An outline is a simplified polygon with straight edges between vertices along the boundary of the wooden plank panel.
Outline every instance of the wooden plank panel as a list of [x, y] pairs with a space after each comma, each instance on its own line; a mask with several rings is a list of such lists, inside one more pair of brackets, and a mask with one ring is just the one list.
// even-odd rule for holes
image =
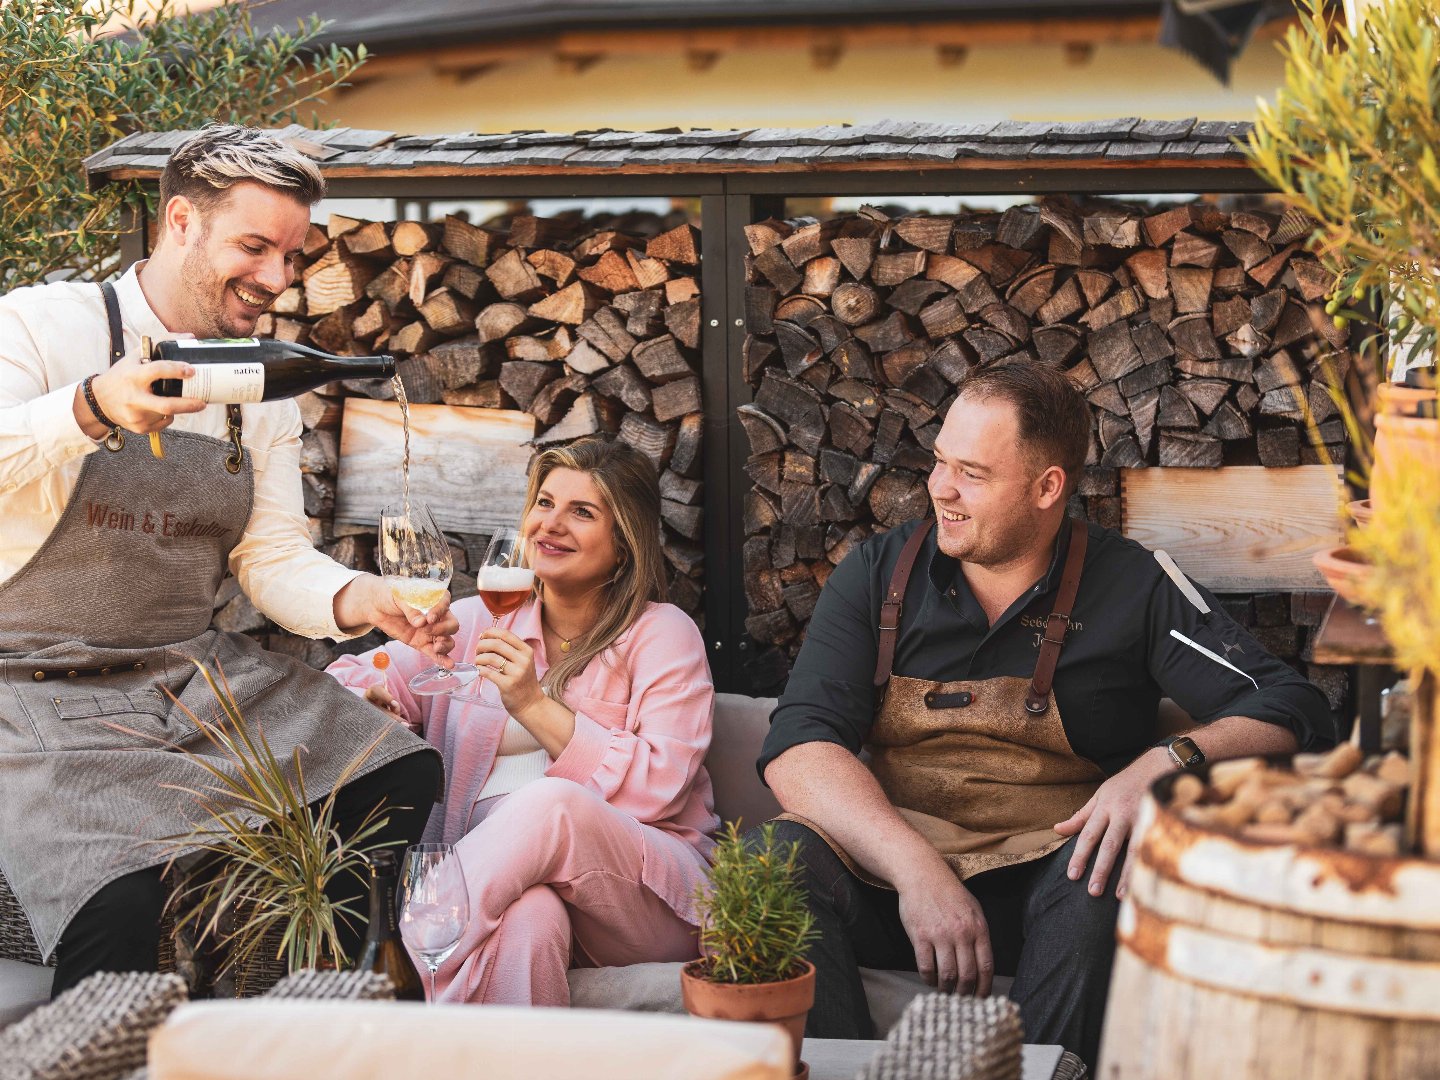
[[[527, 467], [534, 450], [527, 444], [535, 435], [535, 419], [524, 412], [441, 405], [411, 405], [411, 497], [428, 503], [442, 529], [463, 533], [487, 533], [501, 525], [516, 525], [523, 508]], [[402, 497], [403, 428], [398, 403], [354, 397], [345, 399], [334, 519], [341, 522], [376, 525], [381, 507]]]
[[1312, 553], [1340, 542], [1338, 469], [1315, 464], [1290, 468], [1234, 467], [1215, 469], [1146, 468], [1121, 470], [1122, 532], [1150, 549], [1165, 549], [1186, 573], [1215, 592], [1326, 589], [1325, 582], [1311, 562]]

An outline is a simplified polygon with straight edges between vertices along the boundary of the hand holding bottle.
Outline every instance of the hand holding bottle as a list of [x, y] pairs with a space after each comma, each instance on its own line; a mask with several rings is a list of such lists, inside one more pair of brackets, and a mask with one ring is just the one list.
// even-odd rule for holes
[[[153, 392], [151, 385], [156, 379], [184, 379], [193, 374], [192, 365], [179, 361], [145, 362], [137, 349], [92, 379], [91, 389], [104, 415], [120, 428], [142, 435], [159, 431], [171, 424], [177, 415], [203, 411], [207, 404], [199, 399], [180, 397], [161, 397]], [[77, 386], [74, 408], [76, 418], [85, 434], [92, 438], [101, 438], [110, 428], [96, 417], [86, 401], [81, 388]]]

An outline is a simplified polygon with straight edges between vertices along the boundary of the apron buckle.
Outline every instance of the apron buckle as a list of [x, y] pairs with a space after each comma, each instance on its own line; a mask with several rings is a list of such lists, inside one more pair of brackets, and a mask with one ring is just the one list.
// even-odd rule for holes
[[125, 440], [123, 432], [117, 427], [112, 427], [103, 439], [102, 444], [106, 449], [112, 452], [117, 452], [123, 449]]
[[227, 471], [233, 475], [239, 473], [243, 463], [244, 451], [241, 436], [241, 427], [239, 421], [239, 406], [231, 405], [227, 410], [227, 432], [234, 448], [234, 453], [226, 457], [225, 464]]

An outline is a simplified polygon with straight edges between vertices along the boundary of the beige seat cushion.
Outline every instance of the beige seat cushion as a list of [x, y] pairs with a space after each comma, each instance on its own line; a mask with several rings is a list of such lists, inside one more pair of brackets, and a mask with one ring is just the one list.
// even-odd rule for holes
[[588, 1080], [788, 1080], [790, 1041], [781, 1029], [769, 1025], [609, 1012], [457, 1005], [252, 999], [248, 1001], [195, 1003], [180, 1007], [150, 1039], [149, 1080], [314, 1080], [318, 1077], [342, 1077], [346, 1080], [394, 1080], [398, 1077], [462, 1078], [483, 1076], [487, 1080], [533, 1080], [546, 1077], [584, 1077]]
[[769, 717], [777, 699], [723, 693], [716, 695], [714, 728], [711, 747], [705, 763], [714, 788], [716, 810], [722, 821], [739, 820], [745, 829], [760, 824], [780, 813], [780, 808], [773, 795], [758, 777], [756, 766], [764, 739], [769, 728]]
[[54, 973], [54, 969], [13, 960], [0, 960], [0, 1029], [8, 1026], [49, 1001]]

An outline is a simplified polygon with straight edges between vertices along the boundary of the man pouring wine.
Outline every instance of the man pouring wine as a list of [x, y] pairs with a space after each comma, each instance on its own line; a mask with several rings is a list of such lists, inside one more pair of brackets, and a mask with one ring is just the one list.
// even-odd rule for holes
[[[445, 598], [423, 614], [398, 603], [380, 578], [345, 568], [313, 549], [300, 494], [298, 408], [289, 399], [226, 405], [155, 393], [154, 382], [192, 378], [196, 366], [182, 359], [145, 362], [141, 340], [236, 338], [252, 334], [259, 316], [289, 284], [324, 179], [310, 160], [258, 130], [212, 124], [174, 151], [161, 179], [159, 235], [154, 254], [111, 285], [69, 282], [19, 289], [0, 299], [0, 658], [0, 866], [24, 909], [44, 955], [57, 955], [56, 994], [97, 970], [154, 970], [162, 904], [161, 849], [147, 842], [188, 831], [192, 809], [177, 789], [205, 786], [202, 768], [165, 744], [205, 753], [208, 745], [185, 713], [214, 714], [195, 662], [223, 668], [237, 703], [285, 763], [299, 751], [308, 799], [326, 795], [359, 749], [380, 741], [336, 799], [342, 836], [383, 800], [388, 821], [376, 840], [401, 845], [419, 839], [440, 781], [439, 757], [422, 742], [319, 672], [210, 625], [213, 601], [227, 565], [258, 610], [299, 635], [342, 639], [377, 628], [447, 664], [456, 623]], [[334, 882], [332, 898], [363, 911], [364, 882], [348, 877]], [[340, 941], [353, 958], [364, 927], [343, 926]], [[154, 456], [144, 435], [162, 432], [164, 456]], [[205, 522], [204, 529], [161, 529], [164, 521]]]

